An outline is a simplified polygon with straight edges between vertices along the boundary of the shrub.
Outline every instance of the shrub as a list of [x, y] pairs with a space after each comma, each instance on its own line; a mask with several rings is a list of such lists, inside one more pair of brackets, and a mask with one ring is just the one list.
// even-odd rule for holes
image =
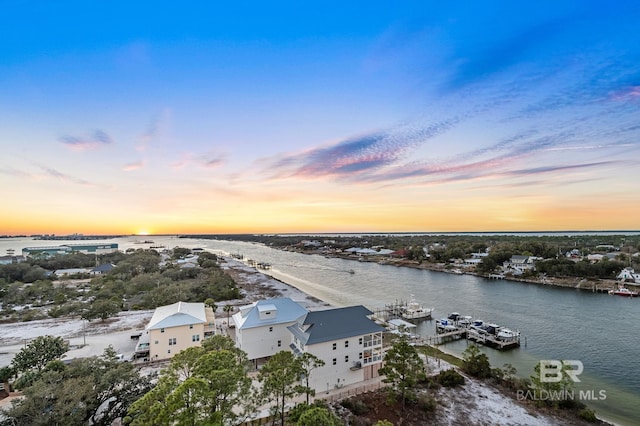
[[584, 408], [578, 412], [578, 417], [589, 422], [594, 422], [594, 423], [598, 420], [594, 411], [588, 408]]
[[437, 403], [436, 399], [429, 395], [424, 395], [424, 394], [419, 397], [417, 404], [418, 403], [419, 408], [421, 409], [425, 412], [432, 412], [436, 409]]
[[353, 400], [348, 399], [341, 402], [340, 404], [345, 408], [349, 410], [356, 415], [363, 415], [368, 413], [371, 409], [362, 401], [357, 399]]
[[437, 381], [443, 386], [449, 388], [458, 386], [464, 384], [465, 380], [463, 376], [458, 373], [455, 369], [451, 368], [452, 369], [445, 370], [440, 372], [437, 377]]

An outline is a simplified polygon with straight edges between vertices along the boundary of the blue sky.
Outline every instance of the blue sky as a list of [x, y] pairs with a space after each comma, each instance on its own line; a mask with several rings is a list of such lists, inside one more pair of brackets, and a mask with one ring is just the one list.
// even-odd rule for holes
[[4, 2], [0, 39], [0, 180], [8, 205], [0, 215], [0, 233], [31, 232], [183, 232], [426, 231], [601, 229], [640, 229], [640, 200], [637, 192], [640, 124], [640, 39], [637, 29], [640, 7], [632, 2], [474, 2], [353, 3], [214, 5], [208, 2], [180, 5], [164, 2]]

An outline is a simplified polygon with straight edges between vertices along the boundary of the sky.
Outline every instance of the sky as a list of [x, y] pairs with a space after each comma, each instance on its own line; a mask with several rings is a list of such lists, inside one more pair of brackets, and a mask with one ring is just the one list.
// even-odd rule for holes
[[526, 2], [487, 1], [349, 2], [111, 2], [3, 0], [0, 7], [0, 234], [80, 233], [91, 234], [528, 231], [555, 230], [640, 230], [640, 5], [634, 1], [548, 1]]

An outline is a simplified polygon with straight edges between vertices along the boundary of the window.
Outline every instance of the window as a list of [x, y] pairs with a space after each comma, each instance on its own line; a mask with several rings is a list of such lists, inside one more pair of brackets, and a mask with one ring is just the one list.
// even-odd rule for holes
[[162, 333], [166, 332], [165, 331], [164, 327], [163, 329], [162, 327], [160, 331], [162, 332], [160, 333]]
[[193, 329], [193, 324], [190, 324], [189, 327], [191, 329]]
[[338, 349], [337, 348], [337, 344], [335, 343], [333, 343], [332, 348], [334, 350]]
[[363, 354], [361, 351], [359, 354], [359, 359], [362, 359], [363, 358]]
[[362, 345], [363, 341], [362, 337], [360, 337], [359, 340], [359, 345]]
[[155, 344], [158, 344], [158, 340], [155, 340]]
[[349, 361], [349, 357], [347, 354], [345, 357], [345, 363], [348, 363]]
[[200, 335], [198, 334], [194, 335], [192, 335], [192, 342], [196, 342], [200, 341]]
[[167, 352], [169, 355], [171, 352], [170, 348]]
[[269, 327], [269, 332], [273, 332], [273, 327]]
[[338, 364], [337, 363], [337, 359], [335, 358], [333, 358], [332, 363], [334, 365]]
[[170, 347], [172, 345], [176, 345], [176, 338], [169, 338], [169, 343]]
[[345, 348], [348, 348], [349, 346], [349, 341], [347, 341], [349, 340], [345, 341]]
[[281, 340], [278, 340], [277, 342], [277, 346], [280, 347], [281, 347]]

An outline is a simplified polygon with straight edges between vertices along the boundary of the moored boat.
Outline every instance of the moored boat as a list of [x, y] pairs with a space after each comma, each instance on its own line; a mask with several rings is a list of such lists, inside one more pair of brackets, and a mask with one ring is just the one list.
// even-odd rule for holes
[[410, 301], [400, 307], [400, 313], [401, 317], [408, 320], [427, 319], [431, 318], [432, 313], [433, 309], [429, 308], [426, 308], [412, 298]]
[[613, 289], [609, 291], [609, 294], [622, 296], [629, 297], [638, 297], [638, 292], [634, 291], [631, 290], [623, 286], [619, 286], [617, 289]]
[[438, 319], [440, 320], [436, 320], [436, 331], [439, 333], [444, 333], [458, 330], [458, 328], [452, 320], [448, 319]]

